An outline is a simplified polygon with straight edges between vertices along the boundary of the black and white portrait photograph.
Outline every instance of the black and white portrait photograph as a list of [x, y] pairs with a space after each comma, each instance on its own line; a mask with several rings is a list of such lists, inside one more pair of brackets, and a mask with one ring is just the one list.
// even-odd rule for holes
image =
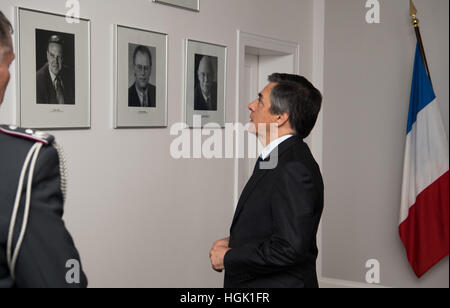
[[17, 45], [16, 50], [17, 57], [18, 85], [17, 123], [23, 126], [42, 129], [83, 129], [90, 128], [91, 122], [91, 97], [90, 20], [79, 18], [76, 23], [68, 23], [65, 15], [22, 8], [16, 8], [16, 13], [18, 20], [18, 26], [15, 32]]
[[71, 105], [75, 105], [75, 73], [74, 69], [75, 65], [75, 36], [72, 34], [48, 31], [40, 29], [36, 29], [36, 92], [37, 104], [48, 104]]
[[194, 125], [194, 116], [201, 116], [201, 127], [209, 123], [219, 124], [223, 128], [225, 121], [226, 66], [227, 54], [227, 47], [220, 45], [187, 39], [186, 42], [186, 61], [185, 84], [185, 122], [191, 129]]
[[194, 109], [197, 111], [217, 111], [217, 76], [218, 58], [216, 57], [198, 54], [196, 54], [195, 57], [195, 88]]
[[168, 38], [167, 34], [114, 24], [114, 99], [115, 103], [114, 112], [114, 128], [158, 128], [167, 126], [167, 62]]
[[129, 88], [128, 103], [129, 107], [133, 107], [156, 108], [156, 88], [155, 84], [156, 78], [155, 68], [157, 67], [152, 64], [157, 63], [156, 58], [156, 49], [153, 47], [133, 44], [129, 43]]

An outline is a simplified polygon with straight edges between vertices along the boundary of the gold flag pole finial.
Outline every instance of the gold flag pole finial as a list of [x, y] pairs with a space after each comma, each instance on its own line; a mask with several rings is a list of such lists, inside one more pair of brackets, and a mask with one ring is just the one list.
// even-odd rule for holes
[[410, 0], [410, 14], [412, 18], [412, 25], [413, 23], [414, 27], [418, 27], [419, 25], [419, 21], [417, 17], [417, 10], [412, 0]]
[[[410, 0], [410, 14], [412, 18], [412, 23], [414, 27], [418, 43], [418, 47], [420, 48], [420, 52], [422, 56], [428, 75], [431, 76], [427, 61], [425, 54], [425, 50], [424, 49], [420, 32], [419, 23], [419, 21], [417, 17], [417, 10], [412, 0]], [[430, 81], [431, 81], [431, 77], [430, 77]]]

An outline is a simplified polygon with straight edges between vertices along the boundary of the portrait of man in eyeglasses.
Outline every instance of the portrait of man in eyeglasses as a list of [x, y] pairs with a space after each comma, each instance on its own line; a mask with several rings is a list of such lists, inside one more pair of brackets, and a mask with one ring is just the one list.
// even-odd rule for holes
[[129, 89], [129, 95], [128, 106], [131, 107], [156, 108], [156, 87], [150, 83], [153, 63], [152, 54], [149, 48], [145, 46], [139, 45], [134, 49], [133, 56], [133, 73], [135, 82]]

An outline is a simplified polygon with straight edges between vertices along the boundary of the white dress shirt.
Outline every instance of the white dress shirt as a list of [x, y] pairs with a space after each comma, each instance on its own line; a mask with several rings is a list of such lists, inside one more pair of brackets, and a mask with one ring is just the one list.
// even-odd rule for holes
[[271, 152], [283, 142], [288, 139], [294, 136], [295, 135], [290, 134], [281, 137], [273, 141], [262, 150], [260, 157], [264, 160], [271, 154]]
[[[148, 88], [143, 92], [141, 92], [138, 88], [136, 84], [136, 88], [140, 102], [141, 107], [147, 107], [149, 106], [144, 106], [144, 97], [148, 96]], [[148, 100], [147, 103], [148, 104], [149, 104]]]
[[[58, 77], [54, 74], [53, 73], [50, 69], [49, 67], [49, 72], [51, 77], [52, 83], [53, 87], [54, 85], [55, 90], [57, 90], [56, 83], [56, 77]], [[62, 80], [60, 80], [61, 82], [62, 85]]]

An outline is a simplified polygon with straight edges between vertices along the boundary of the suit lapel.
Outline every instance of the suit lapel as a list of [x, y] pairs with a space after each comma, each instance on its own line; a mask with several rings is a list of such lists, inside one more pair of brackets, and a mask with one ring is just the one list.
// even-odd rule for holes
[[[257, 168], [256, 170], [249, 180], [244, 189], [239, 200], [230, 230], [232, 230], [244, 208], [244, 206], [251, 194], [255, 189], [257, 185], [269, 171], [269, 169], [261, 169]], [[300, 141], [297, 136], [293, 136], [282, 143], [278, 147], [278, 159], [280, 159], [281, 155], [288, 149], [296, 143]], [[269, 161], [270, 157], [264, 160], [265, 161]], [[272, 151], [271, 155], [274, 153]]]
[[156, 107], [156, 101], [154, 101], [154, 97], [155, 97], [152, 90], [151, 86], [148, 87], [147, 95], [148, 99], [149, 107]]
[[141, 106], [141, 102], [138, 94], [136, 86], [136, 81], [133, 85], [133, 92], [132, 90], [133, 95], [133, 99], [135, 107], [139, 107]]
[[232, 229], [243, 209], [246, 202], [255, 188], [256, 188], [257, 183], [267, 174], [268, 170], [262, 170], [258, 169], [251, 177], [245, 187], [243, 191], [239, 200], [233, 220], [232, 226], [231, 229]]

